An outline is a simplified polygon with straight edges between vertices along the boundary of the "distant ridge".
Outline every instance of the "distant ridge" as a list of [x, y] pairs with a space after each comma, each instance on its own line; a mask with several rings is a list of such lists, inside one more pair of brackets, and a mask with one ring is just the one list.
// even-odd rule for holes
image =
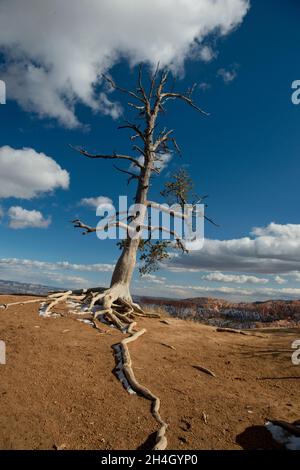
[[30, 283], [23, 283], [14, 281], [4, 280], [0, 280], [0, 294], [14, 294], [18, 295], [22, 294], [41, 295], [47, 295], [51, 291], [55, 290], [56, 291], [61, 291], [62, 289], [56, 287]]
[[[300, 327], [300, 300], [274, 300], [251, 302], [231, 302], [220, 298], [202, 297], [179, 299], [174, 299], [158, 297], [138, 296], [133, 296], [138, 303], [154, 308], [161, 307], [169, 314], [176, 317], [198, 321], [214, 326], [237, 328], [278, 327]], [[0, 294], [45, 296], [51, 291], [62, 291], [67, 289], [31, 283], [24, 283], [6, 280], [0, 280]]]
[[140, 302], [154, 308], [161, 307], [166, 310], [169, 314], [182, 318], [194, 320], [214, 326], [227, 326], [233, 328], [251, 328], [263, 326], [286, 327], [296, 327], [300, 326], [300, 300], [272, 300], [252, 302], [232, 302], [223, 299], [206, 297], [199, 297], [183, 299], [166, 299], [145, 297], [140, 297]]

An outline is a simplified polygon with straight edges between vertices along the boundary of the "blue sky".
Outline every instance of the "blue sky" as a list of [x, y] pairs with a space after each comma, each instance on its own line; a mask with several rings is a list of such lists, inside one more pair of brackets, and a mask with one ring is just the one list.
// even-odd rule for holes
[[[205, 225], [205, 249], [174, 259], [152, 276], [142, 280], [136, 273], [133, 285], [133, 292], [179, 297], [214, 296], [238, 299], [296, 298], [300, 296], [299, 152], [300, 107], [291, 103], [292, 82], [300, 78], [299, 51], [300, 35], [299, 24], [300, 6], [298, 0], [252, 0], [249, 10], [244, 0], [232, 0], [215, 12], [209, 9], [210, 0], [200, 0], [208, 17], [202, 14], [197, 36], [197, 2], [190, 0], [186, 2], [174, 1], [182, 15], [167, 16], [162, 8], [161, 15], [162, 27], [169, 22], [163, 37], [153, 35], [153, 52], [147, 41], [143, 47], [143, 36], [152, 33], [140, 27], [141, 17], [122, 21], [119, 1], [115, 0], [99, 12], [99, 25], [105, 29], [105, 21], [122, 22], [123, 31], [116, 28], [120, 43], [129, 36], [126, 51], [106, 39], [104, 51], [98, 51], [92, 39], [72, 43], [74, 25], [71, 21], [66, 25], [67, 33], [58, 29], [59, 43], [51, 46], [51, 31], [41, 36], [42, 26], [34, 22], [34, 10], [38, 4], [41, 22], [50, 23], [66, 13], [59, 2], [54, 2], [54, 13], [49, 12], [45, 2], [27, 1], [30, 14], [24, 21], [28, 28], [20, 29], [15, 15], [19, 1], [4, 2], [0, 9], [0, 43], [1, 59], [0, 78], [6, 81], [8, 103], [0, 106], [0, 193], [1, 219], [0, 278], [70, 287], [107, 284], [119, 252], [113, 241], [100, 241], [93, 235], [84, 238], [68, 222], [78, 216], [92, 225], [97, 222], [94, 209], [80, 203], [81, 199], [105, 196], [116, 202], [119, 194], [133, 194], [134, 184], [128, 189], [124, 175], [115, 172], [110, 162], [87, 160], [70, 149], [67, 144], [81, 145], [93, 152], [132, 152], [126, 131], [116, 130], [124, 115], [129, 116], [123, 96], [103, 90], [101, 83], [94, 80], [90, 68], [99, 53], [99, 71], [108, 71], [121, 86], [132, 87], [136, 76], [136, 62], [143, 60], [148, 64], [162, 58], [174, 72], [178, 90], [184, 90], [194, 82], [199, 83], [194, 98], [211, 116], [204, 117], [180, 103], [171, 103], [162, 122], [174, 130], [183, 155], [181, 160], [176, 154], [153, 185], [151, 199], [159, 199], [159, 192], [170, 173], [184, 163], [193, 177], [199, 194], [209, 194], [208, 213], [220, 226]], [[39, 159], [42, 152], [60, 166], [50, 170], [47, 165], [33, 166], [31, 171], [40, 171], [44, 186], [35, 190], [36, 178], [24, 178], [24, 158]], [[76, 54], [73, 76], [68, 80], [64, 58]], [[214, 14], [224, 34], [209, 29]], [[131, 32], [134, 25], [142, 39]], [[93, 83], [93, 98], [89, 92], [89, 83]], [[31, 186], [26, 194], [19, 186]], [[13, 158], [14, 164], [6, 165], [7, 158]], [[189, 47], [198, 36], [198, 46]], [[89, 63], [86, 53], [93, 50]], [[27, 147], [31, 152], [16, 152]], [[113, 119], [121, 108], [121, 117]], [[91, 36], [97, 34], [91, 26]], [[171, 50], [175, 40], [176, 50]]]

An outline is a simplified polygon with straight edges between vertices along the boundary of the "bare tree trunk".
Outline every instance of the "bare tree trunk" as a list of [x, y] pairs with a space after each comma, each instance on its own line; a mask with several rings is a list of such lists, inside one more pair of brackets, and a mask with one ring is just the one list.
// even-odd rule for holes
[[[129, 237], [116, 264], [112, 277], [110, 287], [113, 288], [118, 286], [122, 286], [121, 292], [123, 290], [122, 296], [131, 301], [130, 290], [130, 286], [136, 263], [137, 252], [140, 240], [139, 238], [131, 238]], [[145, 147], [145, 155], [149, 154], [149, 157], [145, 159], [145, 168], [142, 172], [139, 180], [135, 200], [136, 204], [146, 204], [149, 187], [149, 183], [151, 172], [151, 152], [147, 144]]]

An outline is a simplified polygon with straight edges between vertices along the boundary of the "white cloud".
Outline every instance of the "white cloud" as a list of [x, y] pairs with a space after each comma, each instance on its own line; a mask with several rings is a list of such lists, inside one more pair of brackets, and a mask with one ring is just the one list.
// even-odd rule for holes
[[292, 272], [294, 273], [290, 273], [288, 276], [293, 280], [297, 282], [300, 282], [300, 272]]
[[216, 54], [211, 47], [207, 46], [204, 46], [200, 49], [199, 54], [199, 58], [205, 62], [209, 62], [215, 58], [216, 56]]
[[267, 288], [259, 290], [258, 291], [254, 293], [256, 294], [258, 298], [270, 299], [274, 298], [275, 299], [286, 299], [284, 298], [293, 299], [299, 299], [300, 297], [300, 288], [296, 288], [292, 287], [291, 288], [285, 287], [287, 288], [279, 288], [281, 289], [273, 288]]
[[291, 273], [296, 271], [300, 271], [300, 225], [294, 224], [283, 225], [272, 223], [266, 227], [256, 228], [252, 231], [251, 236], [229, 240], [217, 240], [205, 239], [203, 249], [197, 252], [193, 252], [189, 255], [182, 255], [174, 257], [167, 265], [169, 270], [176, 271], [217, 271], [253, 273], [276, 274]]
[[158, 155], [159, 160], [158, 161], [154, 163], [154, 167], [158, 169], [159, 171], [163, 171], [168, 165], [170, 162], [172, 158], [172, 154], [170, 153], [162, 153]]
[[295, 240], [300, 238], [300, 225], [294, 224], [289, 224], [283, 225], [272, 223], [265, 227], [256, 227], [252, 229], [252, 234], [259, 237], [278, 237], [282, 238], [295, 239]]
[[218, 71], [217, 75], [223, 79], [223, 81], [227, 84], [233, 81], [237, 76], [237, 72], [236, 67], [232, 67], [234, 68], [228, 69], [223, 68]]
[[51, 217], [45, 219], [41, 212], [36, 210], [27, 210], [19, 206], [13, 206], [8, 211], [8, 215], [10, 219], [9, 227], [13, 229], [38, 228], [47, 228], [51, 223]]
[[61, 274], [50, 272], [45, 272], [44, 270], [43, 274], [43, 278], [45, 279], [54, 286], [69, 286], [81, 288], [86, 288], [90, 286], [90, 282], [86, 279], [82, 277], [78, 276], [74, 276]]
[[121, 0], [53, 0], [49, 2], [45, 0], [23, 0], [21, 9], [19, 0], [2, 0], [0, 8], [0, 50], [4, 55], [6, 62], [1, 74], [7, 84], [9, 98], [15, 99], [25, 110], [34, 111], [40, 115], [55, 118], [70, 128], [79, 124], [74, 110], [77, 102], [81, 102], [95, 110], [100, 110], [115, 117], [120, 113], [119, 106], [107, 101], [107, 95], [94, 93], [101, 74], [109, 69], [123, 57], [127, 58], [131, 66], [142, 61], [153, 65], [160, 61], [161, 65], [169, 65], [176, 70], [182, 70], [185, 58], [193, 55], [198, 46], [203, 60], [208, 60], [210, 54], [208, 48], [203, 45], [203, 40], [212, 33], [223, 36], [229, 33], [241, 23], [249, 7], [249, 0], [151, 0], [132, 0], [128, 2]]
[[[157, 153], [156, 155], [156, 159], [154, 163], [154, 168], [160, 171], [160, 172], [164, 170], [168, 165], [172, 158], [172, 153], [168, 152], [164, 153]], [[144, 157], [145, 156], [141, 155], [137, 158], [137, 160], [142, 166], [144, 163]], [[133, 163], [129, 167], [133, 170], [138, 171], [138, 170], [137, 166]]]
[[163, 171], [168, 165], [172, 158], [172, 154], [170, 153], [161, 153], [156, 155], [158, 160], [154, 162], [154, 167], [160, 171]]
[[266, 284], [270, 281], [269, 280], [265, 278], [261, 278], [256, 276], [246, 275], [241, 274], [241, 275], [226, 274], [219, 272], [214, 272], [216, 273], [211, 273], [207, 275], [202, 276], [203, 281], [204, 280], [218, 282], [230, 283], [243, 284]]
[[[155, 297], [160, 296], [164, 296], [168, 295], [172, 298], [177, 298], [206, 296], [210, 296], [236, 298], [241, 298], [244, 296], [251, 296], [253, 293], [253, 291], [246, 289], [236, 288], [223, 286], [218, 288], [190, 285], [173, 284], [167, 283], [163, 284], [163, 282], [161, 286], [156, 285], [152, 288], [147, 286], [147, 291], [146, 295], [151, 295]], [[145, 295], [145, 287], [140, 287], [136, 286], [135, 291], [141, 295]]]
[[[243, 302], [264, 301], [272, 299], [277, 300], [289, 299], [292, 300], [300, 298], [300, 288], [255, 288], [249, 289], [245, 288], [221, 286], [217, 287], [210, 287], [198, 285], [187, 285], [166, 283], [159, 286], [160, 285], [155, 285], [147, 287], [147, 295], [157, 297], [162, 296], [172, 298], [216, 297], [217, 298], [223, 298], [235, 302]], [[145, 295], [145, 287], [140, 287], [135, 284], [134, 289], [135, 293], [141, 295]]]
[[278, 285], [282, 285], [286, 283], [287, 281], [283, 278], [280, 276], [275, 276], [274, 281], [275, 279], [275, 281]]
[[164, 285], [166, 281], [166, 279], [165, 277], [159, 276], [152, 274], [144, 274], [140, 280], [140, 282], [146, 281], [147, 283], [156, 284], [160, 284]]
[[90, 286], [92, 283], [83, 277], [73, 274], [66, 274], [59, 266], [55, 271], [54, 267], [55, 263], [47, 263], [30, 260], [14, 259], [0, 259], [0, 279], [13, 280], [20, 282], [40, 284], [48, 285], [56, 287], [82, 287], [82, 288]]
[[66, 261], [48, 262], [35, 260], [12, 258], [0, 258], [0, 269], [11, 268], [9, 267], [18, 268], [25, 268], [29, 270], [33, 268], [37, 269], [58, 270], [70, 270], [84, 272], [112, 272], [114, 268], [114, 264], [77, 264]]
[[246, 295], [250, 295], [254, 292], [253, 291], [246, 289], [238, 289], [234, 287], [228, 287], [224, 286], [216, 288], [211, 287], [197, 286], [185, 286], [175, 284], [171, 284], [166, 286], [171, 290], [180, 289], [178, 290], [186, 289], [186, 292], [192, 291], [193, 292], [198, 294], [196, 295], [202, 294], [206, 295], [209, 294], [209, 295], [213, 294], [215, 295], [216, 293], [230, 295], [237, 295], [237, 294], [241, 296]]
[[99, 207], [105, 210], [106, 209], [112, 209], [113, 207], [113, 202], [110, 198], [102, 196], [98, 196], [100, 197], [95, 197], [85, 198], [81, 199], [80, 204], [80, 205], [89, 207], [94, 209]]
[[[79, 287], [104, 286], [108, 284], [110, 275], [114, 268], [114, 264], [78, 264], [65, 261], [50, 262], [26, 259], [8, 258], [0, 258], [0, 279], [15, 280], [15, 281], [51, 285], [55, 287]], [[87, 273], [88, 279], [77, 273]], [[94, 280], [92, 273], [97, 273]]]
[[4, 215], [4, 212], [1, 206], [0, 207], [0, 223]]
[[42, 153], [37, 153], [33, 148], [14, 149], [8, 146], [0, 147], [0, 199], [12, 197], [26, 199], [30, 199], [38, 196], [43, 193], [52, 191], [58, 188], [68, 189], [69, 184], [69, 175], [67, 171], [62, 169], [52, 158]]

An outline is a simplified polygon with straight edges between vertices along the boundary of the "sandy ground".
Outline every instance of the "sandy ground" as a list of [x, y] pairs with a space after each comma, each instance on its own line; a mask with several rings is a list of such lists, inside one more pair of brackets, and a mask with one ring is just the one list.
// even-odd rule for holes
[[[150, 413], [150, 403], [145, 399], [127, 393], [113, 373], [115, 362], [111, 347], [122, 339], [122, 333], [109, 328], [109, 334], [102, 335], [94, 329], [71, 318], [42, 318], [38, 316], [38, 305], [32, 304], [0, 310], [0, 339], [7, 343], [6, 365], [0, 365], [0, 449], [147, 449], [151, 448], [157, 425]], [[172, 318], [169, 325], [154, 319], [139, 320], [138, 326], [147, 328], [147, 333], [130, 346], [136, 377], [161, 398], [161, 412], [169, 427], [167, 435], [170, 449], [268, 449], [276, 447], [263, 426], [267, 418], [283, 419], [291, 422], [300, 418], [300, 366], [294, 366], [291, 361], [291, 345], [294, 339], [300, 339], [300, 330], [256, 332], [256, 336], [215, 332], [214, 328]], [[215, 378], [202, 372], [195, 367], [200, 365], [210, 369], [216, 374]], [[26, 297], [0, 296], [0, 303], [22, 299]]]

